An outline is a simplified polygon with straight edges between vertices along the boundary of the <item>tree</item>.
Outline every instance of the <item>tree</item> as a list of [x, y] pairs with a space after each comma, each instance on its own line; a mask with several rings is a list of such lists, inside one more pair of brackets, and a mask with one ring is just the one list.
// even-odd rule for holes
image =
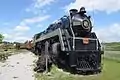
[[4, 38], [4, 37], [1, 33], [0, 36], [0, 43], [2, 43], [2, 42]]

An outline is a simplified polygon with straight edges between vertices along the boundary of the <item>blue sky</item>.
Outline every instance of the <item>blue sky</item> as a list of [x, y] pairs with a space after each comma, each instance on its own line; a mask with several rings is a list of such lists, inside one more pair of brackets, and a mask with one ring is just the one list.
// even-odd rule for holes
[[0, 13], [0, 33], [2, 33], [5, 37], [4, 41], [5, 40], [10, 41], [19, 41], [23, 42], [32, 38], [33, 36], [33, 35], [46, 29], [48, 26], [50, 24], [64, 15], [68, 14], [67, 11], [72, 8], [74, 8], [78, 9], [82, 6], [84, 6], [91, 17], [93, 21], [94, 24], [92, 25], [94, 26], [93, 31], [95, 31], [101, 41], [110, 42], [116, 41], [120, 41], [120, 0], [80, 0], [1, 0], [0, 3]]

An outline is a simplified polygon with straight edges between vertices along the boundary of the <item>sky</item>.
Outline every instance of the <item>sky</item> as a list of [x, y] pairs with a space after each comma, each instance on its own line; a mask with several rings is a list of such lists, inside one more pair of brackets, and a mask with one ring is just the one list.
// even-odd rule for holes
[[116, 42], [120, 41], [120, 0], [0, 0], [0, 33], [4, 35], [5, 38], [3, 39], [6, 41], [14, 42], [15, 41], [25, 42], [26, 40], [30, 40], [34, 35], [35, 34], [40, 32], [44, 30], [52, 23], [60, 18], [65, 15], [68, 15], [68, 11], [73, 8], [78, 9], [78, 10], [83, 6], [86, 8], [87, 14], [91, 16], [91, 18], [93, 25], [93, 32], [95, 32], [100, 40], [104, 42]]

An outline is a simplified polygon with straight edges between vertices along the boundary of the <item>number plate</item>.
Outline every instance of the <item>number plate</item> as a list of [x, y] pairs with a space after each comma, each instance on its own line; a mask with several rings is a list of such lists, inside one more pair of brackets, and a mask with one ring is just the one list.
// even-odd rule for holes
[[89, 44], [89, 38], [83, 38], [83, 44]]

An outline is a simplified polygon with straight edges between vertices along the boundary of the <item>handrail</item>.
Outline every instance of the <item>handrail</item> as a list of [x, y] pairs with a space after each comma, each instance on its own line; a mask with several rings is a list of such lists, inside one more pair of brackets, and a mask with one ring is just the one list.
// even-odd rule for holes
[[72, 33], [73, 39], [73, 47], [72, 45], [74, 51], [75, 49], [75, 35], [71, 25], [72, 25], [71, 17], [69, 17], [70, 19], [69, 18], [70, 22], [70, 28]]

